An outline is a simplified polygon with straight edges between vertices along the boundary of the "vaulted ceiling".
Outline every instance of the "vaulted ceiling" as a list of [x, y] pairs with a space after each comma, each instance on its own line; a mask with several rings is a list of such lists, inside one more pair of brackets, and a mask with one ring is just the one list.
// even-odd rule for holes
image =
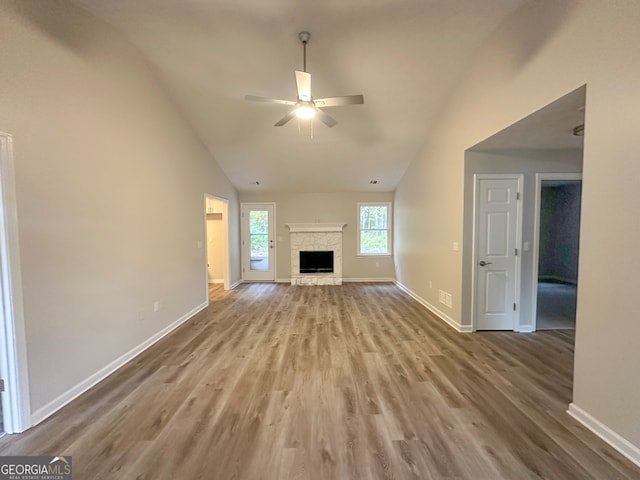
[[[327, 192], [336, 191], [390, 191], [395, 188], [411, 160], [415, 158], [451, 94], [455, 84], [484, 38], [508, 15], [528, 0], [108, 0], [71, 0], [76, 4], [111, 24], [138, 47], [167, 88], [179, 109], [238, 190]], [[245, 94], [296, 100], [294, 70], [302, 68], [302, 49], [297, 34], [305, 29], [312, 33], [307, 52], [307, 69], [312, 75], [312, 90], [315, 97], [363, 94], [366, 104], [326, 109], [339, 123], [332, 130], [314, 119], [312, 137], [309, 122], [292, 121], [280, 128], [273, 126], [291, 107], [245, 102]]]

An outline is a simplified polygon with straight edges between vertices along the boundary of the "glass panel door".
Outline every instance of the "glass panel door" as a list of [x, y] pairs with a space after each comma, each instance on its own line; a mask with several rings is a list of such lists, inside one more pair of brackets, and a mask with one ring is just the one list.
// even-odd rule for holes
[[243, 280], [264, 281], [275, 281], [275, 270], [274, 259], [275, 255], [274, 232], [274, 204], [242, 204], [243, 256]]

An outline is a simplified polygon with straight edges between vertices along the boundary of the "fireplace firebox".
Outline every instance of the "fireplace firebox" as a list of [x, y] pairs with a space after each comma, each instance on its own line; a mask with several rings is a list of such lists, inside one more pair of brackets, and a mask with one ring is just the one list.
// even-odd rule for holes
[[334, 256], [333, 251], [299, 251], [300, 259], [300, 273], [329, 273], [334, 272]]

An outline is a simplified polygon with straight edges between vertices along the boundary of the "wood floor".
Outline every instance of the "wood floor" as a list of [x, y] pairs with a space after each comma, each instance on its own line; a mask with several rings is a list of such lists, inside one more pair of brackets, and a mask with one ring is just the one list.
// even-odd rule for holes
[[340, 287], [293, 287], [279, 284], [245, 284], [228, 293], [215, 286], [210, 307], [43, 423], [24, 434], [0, 438], [0, 455], [36, 454], [73, 455], [74, 480], [95, 479], [224, 479], [512, 479], [640, 479], [640, 470], [564, 413], [572, 397], [573, 331], [548, 331], [531, 334], [500, 332], [458, 334], [392, 284], [347, 284]]

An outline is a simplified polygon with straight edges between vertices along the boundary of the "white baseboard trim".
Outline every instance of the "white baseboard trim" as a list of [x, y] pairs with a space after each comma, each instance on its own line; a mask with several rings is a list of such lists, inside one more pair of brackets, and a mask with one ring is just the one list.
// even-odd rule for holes
[[465, 325], [463, 326], [440, 310], [432, 305], [407, 287], [398, 281], [393, 282], [402, 290], [446, 323], [461, 333], [471, 333], [473, 330], [472, 326]]
[[210, 284], [222, 284], [224, 283], [224, 279], [209, 279], [208, 282]]
[[520, 326], [518, 330], [519, 333], [533, 333], [534, 331], [533, 326], [529, 325], [523, 325], [525, 326]]
[[570, 403], [567, 413], [584, 426], [595, 434], [636, 465], [640, 467], [640, 448], [636, 446], [599, 421], [584, 410], [573, 403]]
[[376, 277], [372, 278], [343, 278], [342, 281], [348, 283], [389, 283], [389, 282], [393, 283], [396, 281], [392, 278], [384, 277]]
[[285, 283], [289, 284], [291, 283], [291, 279], [289, 278], [276, 278], [275, 282], [278, 283]]
[[108, 376], [143, 352], [182, 324], [207, 307], [208, 301], [199, 305], [157, 333], [104, 367], [83, 381], [79, 383], [59, 396], [36, 411], [32, 413], [31, 420], [32, 426], [37, 425]]
[[230, 290], [234, 289], [235, 288], [241, 284], [242, 282], [243, 284], [242, 280], [239, 280], [234, 283], [230, 285]]

